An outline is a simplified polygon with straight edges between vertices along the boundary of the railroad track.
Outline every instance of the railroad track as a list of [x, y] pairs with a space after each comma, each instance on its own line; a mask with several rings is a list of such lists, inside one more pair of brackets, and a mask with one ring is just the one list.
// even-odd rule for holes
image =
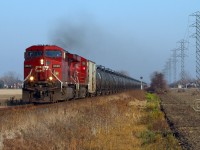
[[[83, 102], [79, 99], [84, 99], [95, 98], [93, 97], [87, 97], [85, 98], [73, 99], [65, 101], [58, 101], [54, 103], [32, 103], [28, 104], [23, 102], [25, 101], [21, 100], [12, 99], [8, 100], [9, 99], [3, 101], [5, 102], [1, 103], [2, 104], [4, 105], [0, 105], [0, 111], [11, 110], [17, 110], [21, 109], [22, 110], [38, 108], [44, 108], [53, 107], [56, 105], [54, 104], [62, 105], [62, 104], [67, 102], [68, 103], [75, 102], [75, 100], [78, 104], [78, 102], [82, 103]], [[2, 102], [1, 98], [0, 101], [1, 102]]]
[[36, 104], [30, 103], [32, 104], [25, 104], [19, 105], [5, 106], [0, 106], [0, 111], [11, 110], [25, 110], [30, 109], [28, 110], [33, 109], [37, 109], [40, 108], [38, 109], [42, 108], [40, 109], [45, 108], [43, 109], [47, 108], [54, 107], [55, 104], [61, 104], [59, 103], [53, 103], [45, 104], [47, 103], [43, 104]]
[[[94, 96], [83, 98], [74, 99], [63, 101], [59, 101], [55, 103], [35, 103], [27, 104], [22, 101], [23, 100], [12, 99], [8, 100], [10, 99], [5, 100], [4, 98], [4, 101], [6, 101], [5, 105], [0, 105], [0, 111], [11, 110], [20, 110], [41, 109], [39, 108], [44, 109], [48, 108], [57, 107], [58, 105], [62, 105], [68, 103], [68, 104], [73, 103], [77, 103], [75, 104], [81, 103], [82, 105], [84, 99], [86, 103], [89, 99], [89, 101], [94, 101], [92, 100], [99, 97], [108, 96], [116, 95], [124, 92], [119, 92], [117, 93], [113, 93], [108, 95]], [[0, 101], [1, 103], [1, 98]], [[6, 105], [7, 104], [9, 105]]]
[[0, 111], [3, 111], [1, 110], [5, 111], [3, 110], [9, 110], [16, 109], [14, 110], [19, 109], [24, 109], [32, 107], [34, 107], [34, 104], [25, 104], [23, 105], [18, 105], [8, 106], [4, 105], [6, 106], [0, 106]]
[[12, 110], [27, 109], [33, 109], [37, 107], [38, 108], [44, 108], [54, 104], [54, 103], [37, 104], [32, 103], [28, 104], [23, 102], [25, 101], [19, 100], [15, 100], [11, 99], [13, 100], [5, 100], [3, 103], [3, 105], [0, 105], [0, 111], [3, 110]]

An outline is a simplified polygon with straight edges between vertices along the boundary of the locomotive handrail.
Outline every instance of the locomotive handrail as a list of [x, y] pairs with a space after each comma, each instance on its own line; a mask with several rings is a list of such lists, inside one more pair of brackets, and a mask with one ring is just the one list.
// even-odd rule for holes
[[28, 79], [31, 74], [33, 69], [31, 69], [30, 73], [28, 75], [24, 80], [23, 82], [24, 82]]
[[61, 84], [61, 90], [62, 92], [62, 88], [63, 82], [51, 71], [53, 70], [49, 69], [52, 74]]
[[72, 75], [71, 77], [74, 81], [75, 83], [79, 83], [79, 80], [78, 82], [75, 80], [78, 80], [78, 76], [77, 78], [76, 76], [77, 79], [75, 79]]
[[80, 84], [79, 79], [77, 75], [78, 74], [80, 73], [77, 71], [75, 71], [74, 76], [76, 77], [71, 76], [73, 75], [70, 76], [74, 81], [76, 84], [76, 89], [80, 90], [79, 89], [79, 82]]

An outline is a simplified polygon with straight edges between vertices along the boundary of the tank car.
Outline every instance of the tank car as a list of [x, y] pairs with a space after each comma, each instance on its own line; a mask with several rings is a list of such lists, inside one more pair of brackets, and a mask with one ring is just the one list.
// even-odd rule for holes
[[35, 103], [56, 102], [59, 100], [66, 100], [78, 98], [83, 98], [87, 96], [93, 95], [97, 95], [106, 94], [117, 92], [121, 90], [132, 88], [140, 88], [140, 82], [134, 79], [101, 66], [98, 66], [93, 62], [85, 58], [75, 54], [72, 54], [65, 50], [60, 47], [53, 45], [35, 45], [26, 49], [24, 56], [24, 83], [22, 91], [22, 99], [29, 103]]
[[97, 66], [96, 72], [97, 71], [96, 79], [97, 85], [96, 89], [97, 95], [113, 93], [115, 93], [123, 90], [140, 88], [140, 81], [136, 80], [125, 75], [111, 70], [111, 69], [106, 68], [102, 66]]

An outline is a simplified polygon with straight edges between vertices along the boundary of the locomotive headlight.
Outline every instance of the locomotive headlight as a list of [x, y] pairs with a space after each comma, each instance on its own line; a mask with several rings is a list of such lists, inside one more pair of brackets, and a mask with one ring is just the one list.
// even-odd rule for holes
[[44, 59], [40, 59], [40, 64], [43, 65], [44, 63]]
[[32, 75], [30, 78], [30, 81], [33, 81], [34, 79], [34, 77]]
[[49, 80], [52, 81], [53, 79], [52, 75], [51, 77], [50, 75]]

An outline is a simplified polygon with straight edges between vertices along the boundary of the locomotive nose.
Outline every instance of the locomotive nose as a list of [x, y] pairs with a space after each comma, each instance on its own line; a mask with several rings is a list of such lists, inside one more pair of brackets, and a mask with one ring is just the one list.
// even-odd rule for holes
[[49, 66], [47, 64], [45, 59], [44, 58], [40, 58], [39, 61], [39, 65], [35, 67], [35, 71], [37, 75], [35, 76], [37, 76], [37, 80], [40, 81], [47, 81], [45, 80], [49, 79]]
[[42, 57], [40, 60], [40, 65], [44, 65], [44, 59]]

